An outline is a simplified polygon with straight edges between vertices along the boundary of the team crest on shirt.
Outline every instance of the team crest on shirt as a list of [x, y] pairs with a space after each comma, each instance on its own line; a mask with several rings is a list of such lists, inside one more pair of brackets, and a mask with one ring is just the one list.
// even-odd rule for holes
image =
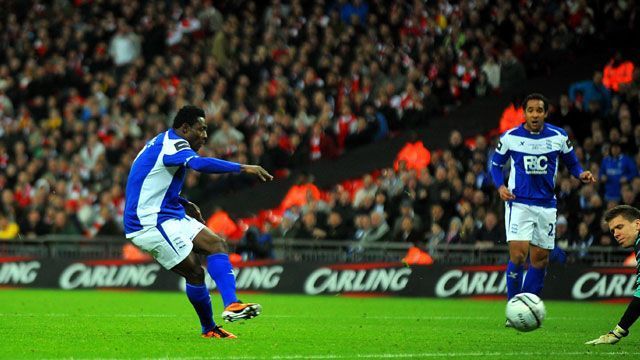
[[546, 140], [546, 146], [548, 150], [552, 150], [553, 148], [553, 142], [550, 140]]

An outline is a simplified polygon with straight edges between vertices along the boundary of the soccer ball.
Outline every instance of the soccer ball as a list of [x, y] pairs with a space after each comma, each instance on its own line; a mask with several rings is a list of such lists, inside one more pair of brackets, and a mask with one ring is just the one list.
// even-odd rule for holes
[[530, 293], [520, 293], [508, 301], [506, 308], [506, 316], [507, 320], [516, 330], [524, 332], [532, 331], [540, 327], [545, 317], [546, 313], [545, 307], [543, 302], [537, 295]]

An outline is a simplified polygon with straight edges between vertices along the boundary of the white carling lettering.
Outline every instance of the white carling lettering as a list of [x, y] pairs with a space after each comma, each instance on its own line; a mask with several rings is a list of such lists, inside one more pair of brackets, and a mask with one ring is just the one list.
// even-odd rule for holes
[[626, 297], [633, 296], [636, 289], [636, 274], [613, 274], [609, 275], [596, 272], [587, 272], [577, 279], [572, 288], [572, 297], [579, 300], [591, 298]]
[[313, 295], [323, 293], [349, 292], [353, 291], [376, 292], [390, 291], [395, 292], [403, 290], [406, 286], [412, 271], [410, 268], [396, 268], [382, 269], [360, 270], [332, 270], [328, 268], [321, 268], [312, 272], [306, 280], [304, 287], [305, 293]]
[[461, 270], [451, 270], [444, 273], [436, 283], [435, 294], [438, 297], [442, 297], [476, 295], [496, 295], [506, 293], [506, 279], [503, 272], [494, 271], [490, 272], [481, 271], [475, 272], [464, 272]]
[[36, 278], [38, 274], [38, 270], [42, 267], [39, 261], [30, 261], [28, 262], [9, 262], [0, 264], [0, 284], [12, 284], [16, 285], [20, 284], [24, 285], [32, 283]]
[[155, 282], [160, 266], [154, 263], [150, 264], [124, 265], [120, 266], [114, 265], [104, 265], [90, 266], [80, 263], [74, 263], [66, 268], [59, 277], [59, 284], [62, 289], [89, 288], [100, 287], [146, 287], [151, 285]]
[[236, 277], [236, 285], [238, 289], [271, 289], [277, 286], [280, 280], [280, 276], [284, 270], [282, 266], [271, 266], [267, 267], [245, 267], [240, 269]]

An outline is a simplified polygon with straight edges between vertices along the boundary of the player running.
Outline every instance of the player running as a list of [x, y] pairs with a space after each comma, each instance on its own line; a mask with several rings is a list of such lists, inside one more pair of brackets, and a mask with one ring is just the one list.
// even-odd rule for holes
[[604, 220], [608, 225], [611, 232], [618, 243], [625, 248], [633, 247], [636, 256], [637, 266], [636, 290], [632, 299], [622, 317], [614, 329], [596, 339], [586, 342], [587, 345], [614, 344], [629, 334], [629, 329], [640, 315], [640, 211], [632, 206], [624, 205], [619, 205], [607, 211], [604, 216]]
[[164, 267], [186, 278], [186, 293], [200, 319], [202, 336], [208, 338], [235, 338], [236, 336], [216, 325], [213, 318], [210, 294], [204, 282], [204, 273], [197, 254], [207, 255], [207, 270], [220, 292], [225, 308], [221, 317], [227, 321], [253, 318], [261, 313], [260, 304], [240, 302], [236, 296], [235, 278], [227, 252], [228, 248], [226, 242], [206, 227], [198, 206], [180, 196], [187, 167], [203, 173], [236, 173], [243, 172], [257, 176], [263, 181], [272, 180], [272, 176], [260, 166], [239, 164], [214, 158], [199, 157], [196, 152], [205, 143], [207, 136], [204, 110], [194, 106], [184, 106], [175, 116], [172, 128], [152, 138], [139, 153], [132, 164], [127, 183], [124, 222], [126, 237], [143, 250], [149, 253]]
[[[583, 171], [577, 159], [572, 145], [565, 131], [558, 127], [544, 123], [548, 113], [548, 101], [543, 95], [534, 93], [527, 96], [524, 100], [525, 123], [507, 131], [502, 135], [492, 159], [491, 173], [501, 199], [505, 201], [505, 225], [510, 258], [507, 267], [507, 294], [509, 299], [522, 292], [540, 295], [543, 285], [549, 253], [554, 247], [556, 219], [556, 200], [554, 191], [559, 157], [563, 159], [571, 174], [585, 183], [595, 182], [595, 178], [590, 171]], [[503, 167], [510, 157], [512, 164], [507, 187], [504, 184]], [[527, 255], [531, 256], [526, 278], [523, 283], [523, 270]]]

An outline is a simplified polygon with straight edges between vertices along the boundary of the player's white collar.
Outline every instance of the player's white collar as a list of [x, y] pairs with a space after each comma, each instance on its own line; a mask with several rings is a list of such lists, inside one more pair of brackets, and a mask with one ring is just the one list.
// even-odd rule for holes
[[542, 125], [540, 131], [536, 132], [531, 131], [526, 128], [526, 124], [525, 122], [522, 126], [524, 130], [533, 135], [539, 135], [544, 131], [546, 124], [546, 123]]

